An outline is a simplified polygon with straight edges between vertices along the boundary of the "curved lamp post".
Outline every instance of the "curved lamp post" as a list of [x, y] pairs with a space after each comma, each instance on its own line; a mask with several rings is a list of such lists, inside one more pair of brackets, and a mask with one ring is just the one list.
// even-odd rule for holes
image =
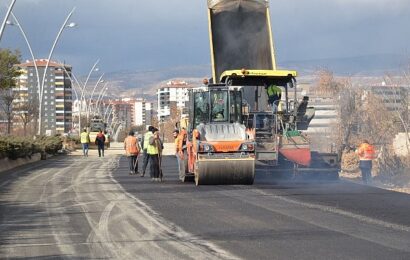
[[97, 99], [95, 107], [95, 111], [98, 111], [99, 109], [99, 104], [101, 100], [102, 100], [106, 93], [106, 92], [108, 89], [107, 84], [108, 86], [108, 82], [106, 82], [103, 87], [100, 91], [99, 95]]
[[89, 115], [91, 111], [90, 111], [91, 109], [91, 105], [93, 104], [91, 104], [94, 93], [96, 89], [99, 84], [99, 83], [103, 83], [104, 81], [102, 79], [105, 74], [104, 72], [99, 78], [94, 86], [94, 87], [90, 96], [89, 101], [87, 105], [87, 120], [89, 119]]
[[17, 0], [12, 0], [12, 1], [8, 9], [5, 17], [0, 28], [0, 42], [2, 37], [2, 36], [8, 19], [11, 12], [16, 1]]
[[[13, 22], [9, 20], [6, 21], [6, 24], [12, 26], [17, 26], [19, 29], [27, 45], [32, 58], [36, 74], [37, 80], [37, 88], [39, 91], [40, 87], [40, 77], [36, 60], [31, 46], [29, 42], [25, 32], [22, 27], [19, 21], [15, 15], [14, 16], [13, 12], [10, 12], [10, 13], [13, 18], [15, 22]], [[40, 91], [38, 94], [38, 100], [40, 100]]]
[[41, 135], [42, 121], [42, 105], [43, 97], [44, 85], [48, 67], [53, 53], [59, 39], [62, 33], [65, 28], [72, 28], [76, 26], [77, 25], [73, 22], [68, 23], [69, 20], [75, 10], [75, 6], [70, 13], [69, 13], [61, 27], [55, 39], [49, 54], [42, 78], [41, 89], [39, 90], [40, 94], [39, 107], [39, 114], [38, 131], [38, 135]]
[[[81, 115], [82, 109], [83, 99], [85, 99], [84, 93], [89, 79], [93, 71], [97, 71], [100, 69], [96, 68], [97, 64], [98, 66], [99, 60], [98, 58], [97, 60], [93, 65], [90, 71], [89, 72], [85, 82], [82, 87], [80, 100], [79, 111], [79, 125], [79, 134], [81, 131]], [[77, 82], [79, 81], [77, 80], [76, 80]]]

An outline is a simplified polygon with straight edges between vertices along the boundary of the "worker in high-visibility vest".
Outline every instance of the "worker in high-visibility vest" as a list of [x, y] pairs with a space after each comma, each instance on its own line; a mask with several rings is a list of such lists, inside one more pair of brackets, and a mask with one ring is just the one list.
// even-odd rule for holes
[[152, 126], [150, 126], [149, 125], [148, 130], [144, 135], [142, 139], [141, 145], [143, 150], [143, 164], [141, 176], [142, 177], [146, 176], [145, 175], [147, 166], [149, 162], [149, 156], [147, 152], [147, 150], [149, 143], [149, 139], [153, 134], [153, 130], [156, 128]]
[[138, 157], [140, 150], [138, 140], [134, 135], [134, 131], [130, 130], [129, 135], [125, 138], [124, 143], [124, 150], [126, 151], [126, 155], [129, 159], [130, 173], [129, 171], [129, 175], [138, 174]]
[[83, 155], [84, 157], [88, 157], [88, 153], [90, 140], [89, 132], [88, 134], [87, 129], [84, 129], [80, 136], [80, 143], [81, 141], [83, 151]]
[[162, 176], [161, 171], [162, 173], [161, 164], [161, 159], [163, 147], [162, 141], [160, 140], [159, 133], [158, 129], [154, 128], [154, 132], [149, 139], [147, 150], [150, 160], [150, 174], [153, 181], [162, 181]]
[[282, 89], [279, 87], [273, 84], [271, 85], [269, 85], [266, 89], [268, 97], [268, 102], [271, 106], [274, 113], [278, 111], [279, 102], [280, 102], [282, 95]]
[[376, 154], [375, 147], [368, 142], [367, 140], [363, 140], [362, 144], [360, 144], [360, 145], [356, 151], [356, 153], [359, 157], [360, 162], [359, 167], [361, 171], [362, 177], [363, 182], [367, 184], [367, 183], [371, 182], [372, 160], [376, 158]]

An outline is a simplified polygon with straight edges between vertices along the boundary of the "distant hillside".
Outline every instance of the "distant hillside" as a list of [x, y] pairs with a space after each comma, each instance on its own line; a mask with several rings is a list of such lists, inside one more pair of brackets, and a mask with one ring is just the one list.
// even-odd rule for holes
[[297, 70], [302, 74], [308, 75], [319, 69], [326, 69], [332, 71], [338, 75], [363, 76], [381, 76], [387, 73], [394, 73], [399, 71], [406, 65], [408, 65], [410, 60], [406, 56], [391, 54], [384, 54], [382, 55], [371, 55], [354, 57], [342, 58], [319, 59], [313, 60], [289, 61], [279, 62], [279, 65], [284, 68]]
[[107, 72], [106, 76], [109, 81], [113, 82], [124, 89], [149, 89], [160, 82], [165, 81], [176, 78], [203, 78], [208, 77], [211, 73], [210, 65], [197, 65], [193, 66], [188, 66], [168, 68], [155, 70], [139, 71], [124, 71], [108, 73]]
[[[405, 56], [390, 54], [383, 55], [372, 55], [356, 57], [320, 59], [312, 60], [290, 61], [278, 61], [279, 68], [297, 70], [301, 76], [308, 76], [320, 69], [327, 69], [334, 72], [335, 75], [346, 76], [344, 75], [355, 76], [383, 76], [388, 72], [394, 74], [401, 70], [404, 66], [409, 64], [409, 60]], [[191, 83], [199, 82], [204, 78], [209, 78], [211, 74], [211, 65], [196, 65], [194, 66], [182, 66], [155, 70], [137, 71], [123, 71], [106, 73], [106, 78], [116, 86], [118, 86], [118, 92], [121, 96], [128, 95], [140, 95], [144, 93], [151, 97], [155, 93], [155, 89], [166, 81], [173, 79], [177, 79], [184, 80]]]

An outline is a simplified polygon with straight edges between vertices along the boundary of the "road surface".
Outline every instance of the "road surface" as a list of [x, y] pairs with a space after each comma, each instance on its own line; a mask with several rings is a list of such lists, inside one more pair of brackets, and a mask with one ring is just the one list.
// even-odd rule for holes
[[276, 179], [265, 170], [258, 168], [255, 184], [251, 186], [196, 186], [192, 183], [178, 183], [175, 160], [171, 157], [164, 158], [165, 183], [153, 183], [148, 177], [128, 176], [127, 161], [119, 155], [110, 154], [103, 159], [97, 157], [65, 156], [57, 157], [0, 174], [0, 259], [32, 258], [91, 259], [342, 259], [410, 259], [410, 195], [345, 182], [283, 181]]

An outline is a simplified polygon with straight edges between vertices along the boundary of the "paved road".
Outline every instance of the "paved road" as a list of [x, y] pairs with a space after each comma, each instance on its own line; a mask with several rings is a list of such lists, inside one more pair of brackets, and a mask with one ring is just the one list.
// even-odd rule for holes
[[293, 259], [347, 259], [410, 259], [410, 196], [355, 184], [340, 182], [281, 182], [259, 169], [255, 186], [205, 186], [195, 187], [193, 183], [178, 183], [175, 162], [171, 156], [164, 159], [166, 182], [154, 183], [147, 178], [128, 175], [127, 162], [116, 155], [109, 155], [104, 159], [93, 157], [85, 159], [79, 156], [59, 157], [0, 175], [0, 258], [31, 258], [35, 257], [76, 259], [80, 258], [95, 259]]

